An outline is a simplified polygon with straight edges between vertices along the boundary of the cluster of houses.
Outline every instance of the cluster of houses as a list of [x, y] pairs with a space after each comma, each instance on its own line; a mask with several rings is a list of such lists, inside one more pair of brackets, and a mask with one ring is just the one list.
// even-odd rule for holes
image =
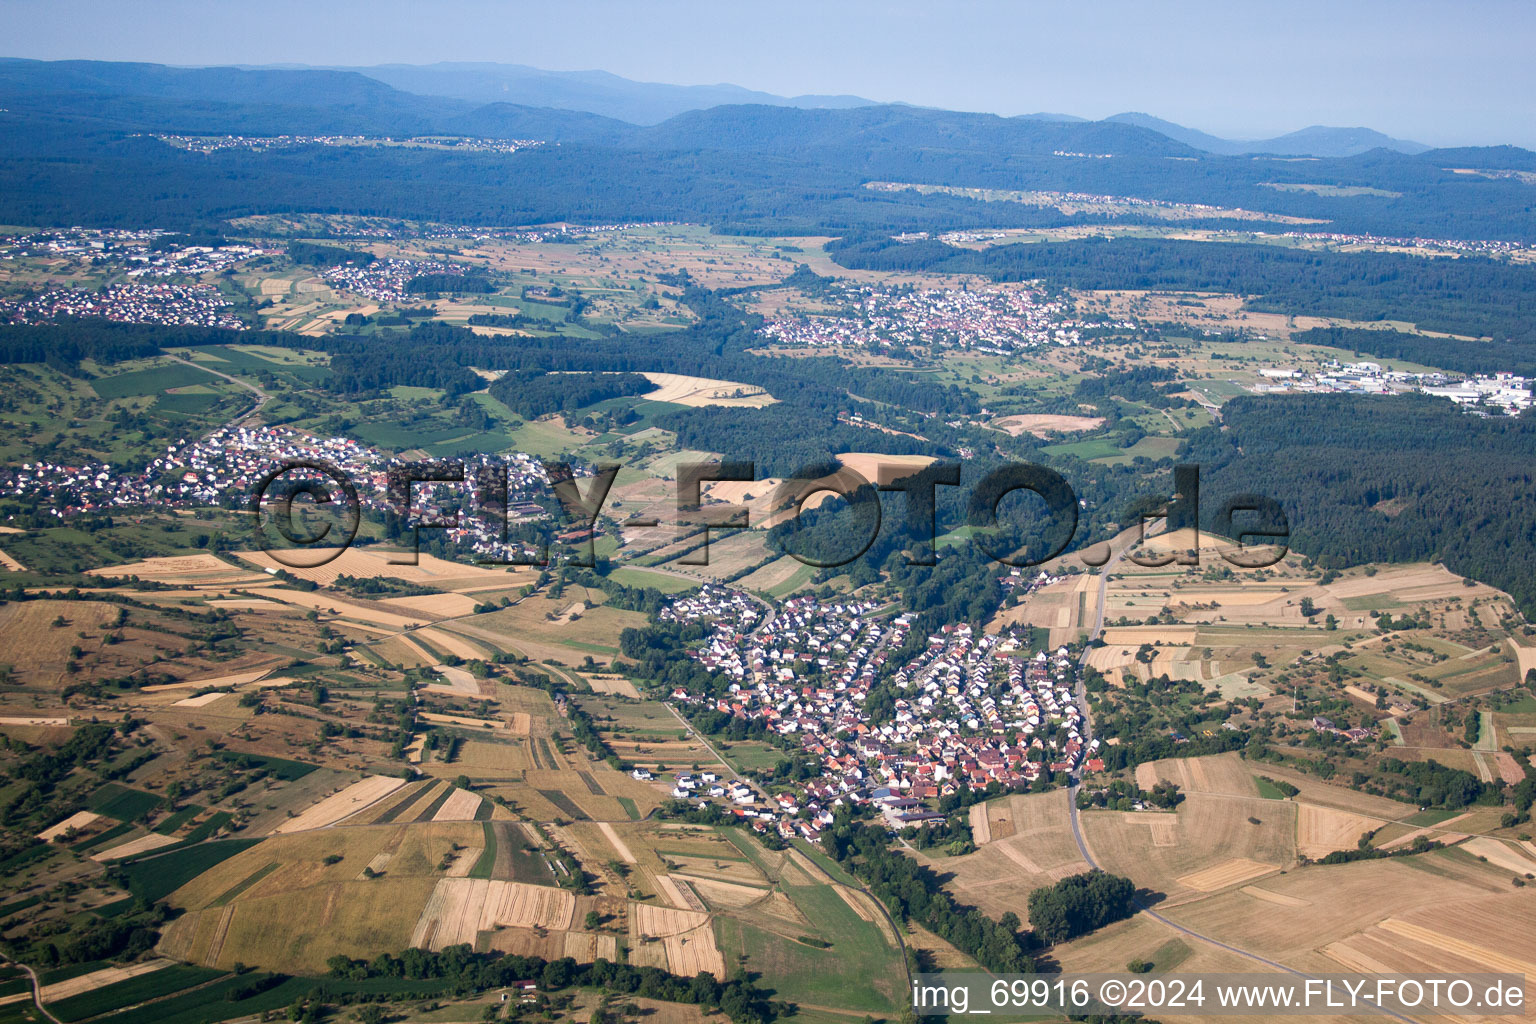
[[769, 319], [758, 332], [765, 338], [776, 343], [810, 346], [844, 346], [875, 348], [910, 346], [965, 349], [1000, 354], [1052, 344], [1073, 345], [1081, 343], [1084, 323], [1068, 319], [1066, 303], [1049, 301], [1028, 288], [910, 290], [871, 286], [844, 286], [838, 299], [851, 309], [846, 315], [822, 316], [800, 315]]
[[1457, 255], [1471, 254], [1500, 257], [1536, 255], [1536, 250], [1522, 242], [1486, 239], [1443, 239], [1420, 237], [1393, 237], [1358, 234], [1289, 231], [1280, 236], [1311, 242], [1321, 242], [1328, 245], [1385, 247], [1418, 251], [1429, 251]]
[[69, 228], [0, 238], [0, 260], [38, 259], [48, 261], [56, 273], [61, 259], [69, 264], [125, 273], [129, 277], [197, 276], [224, 271], [251, 257], [277, 254], [277, 250], [252, 244], [197, 245], [181, 244], [175, 236], [158, 230], [108, 230]]
[[542, 140], [522, 139], [493, 139], [449, 136], [443, 137], [414, 137], [398, 139], [380, 136], [314, 135], [248, 136], [235, 135], [213, 136], [195, 136], [168, 134], [155, 134], [150, 136], [163, 143], [193, 152], [208, 154], [220, 151], [241, 149], [258, 151], [316, 145], [323, 146], [410, 145], [508, 154], [542, 145]]
[[[318, 436], [283, 427], [230, 425], [194, 441], [178, 441], [138, 473], [119, 473], [103, 462], [69, 465], [40, 461], [0, 469], [0, 496], [49, 499], [47, 506], [56, 517], [135, 506], [186, 507], [243, 507], [264, 477], [282, 464], [295, 460], [315, 461], [336, 468], [352, 483], [364, 508], [390, 509], [389, 472], [402, 461], [349, 438]], [[508, 503], [505, 516], [510, 522], [546, 517], [545, 508], [531, 499], [549, 494], [549, 478], [540, 460], [524, 453], [482, 457], [466, 467], [464, 484], [413, 486], [411, 514], [421, 521], [441, 514], [429, 506], [437, 498], [448, 498], [447, 489], [474, 497], [473, 481], [489, 471], [506, 474]], [[482, 515], [474, 508], [446, 532], [481, 556], [512, 559], [533, 554], [502, 543], [500, 514]], [[322, 484], [327, 477], [311, 473]]]
[[328, 268], [322, 276], [331, 286], [345, 289], [377, 302], [404, 303], [421, 299], [422, 295], [413, 295], [406, 288], [413, 279], [426, 275], [440, 275], [463, 276], [466, 270], [462, 265], [437, 261], [420, 261], [389, 258], [361, 266], [349, 263]]
[[696, 594], [679, 597], [660, 614], [663, 620], [712, 623], [712, 632], [690, 653], [700, 664], [728, 680], [715, 694], [673, 690], [671, 700], [762, 723], [767, 732], [793, 739], [822, 765], [821, 774], [790, 791], [762, 799], [744, 784], [680, 776], [672, 792], [677, 798], [727, 802], [759, 830], [814, 839], [839, 805], [874, 805], [893, 829], [943, 819], [930, 802], [966, 789], [1023, 788], [1044, 775], [1102, 769], [1097, 741], [1084, 741], [1082, 713], [1074, 701], [1075, 666], [1066, 649], [1030, 653], [1013, 634], [985, 635], [965, 624], [947, 626], [911, 655], [911, 622], [906, 616], [884, 617], [872, 602], [801, 597], [786, 602], [779, 613], [760, 626], [751, 600], [729, 588], [711, 584]]
[[93, 291], [78, 289], [55, 289], [24, 298], [0, 301], [0, 318], [19, 324], [47, 323], [62, 318], [104, 319], [124, 323], [201, 326], [242, 329], [247, 325], [227, 309], [231, 304], [216, 287], [205, 285], [180, 285], [161, 282], [152, 284], [120, 284]]
[[1439, 372], [1420, 373], [1386, 370], [1379, 364], [1369, 361], [1341, 364], [1334, 360], [1316, 373], [1285, 367], [1261, 369], [1260, 374], [1265, 380], [1252, 388], [1256, 393], [1350, 393], [1391, 395], [1415, 392], [1448, 399], [1459, 405], [1482, 411], [1516, 415], [1532, 406], [1532, 382], [1525, 377], [1509, 373], [1479, 375], [1457, 380]]
[[1345, 729], [1338, 728], [1332, 719], [1322, 716], [1315, 716], [1312, 720], [1313, 729], [1318, 733], [1335, 735], [1356, 742], [1361, 742], [1370, 738], [1373, 734], [1371, 730], [1360, 727]]

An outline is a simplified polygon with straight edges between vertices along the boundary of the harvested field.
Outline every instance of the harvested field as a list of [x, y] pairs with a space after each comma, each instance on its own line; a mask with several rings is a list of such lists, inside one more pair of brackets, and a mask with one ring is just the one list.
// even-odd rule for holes
[[331, 560], [313, 568], [292, 568], [281, 566], [262, 551], [237, 552], [237, 556], [262, 570], [281, 568], [300, 578], [329, 588], [341, 574], [366, 579], [382, 576], [446, 590], [472, 591], [476, 589], [500, 587], [514, 588], [532, 580], [535, 574], [527, 569], [488, 568], [471, 564], [448, 561], [426, 553], [420, 553], [416, 564], [392, 564], [390, 559], [412, 557], [407, 553], [367, 548], [349, 547], [336, 556], [336, 549], [313, 549], [317, 559], [335, 555]]
[[204, 707], [224, 697], [229, 696], [227, 692], [217, 691], [198, 696], [185, 698], [173, 702], [172, 706], [199, 708]]
[[692, 407], [717, 406], [760, 408], [778, 401], [761, 387], [729, 381], [667, 373], [645, 372], [644, 376], [656, 385], [657, 389], [642, 396], [643, 400], [668, 402]]
[[445, 878], [438, 882], [420, 915], [411, 936], [410, 945], [437, 950], [458, 943], [475, 943], [479, 932], [502, 927], [540, 927], [551, 930], [565, 930], [571, 927], [576, 907], [576, 898], [566, 890], [509, 881], [465, 878]]
[[432, 818], [433, 821], [470, 821], [474, 819], [483, 801], [481, 796], [466, 789], [455, 789]]
[[1267, 864], [1243, 858], [1234, 858], [1227, 861], [1188, 875], [1182, 876], [1179, 881], [1189, 887], [1205, 892], [1214, 892], [1278, 870], [1278, 865]]
[[455, 725], [470, 729], [486, 730], [511, 731], [511, 723], [498, 719], [487, 719], [427, 712], [422, 712], [420, 716], [425, 721], [438, 724]]
[[1531, 874], [1536, 874], [1536, 860], [1522, 852], [1514, 846], [1499, 840], [1487, 837], [1477, 837], [1464, 842], [1460, 847], [1473, 855], [1485, 858], [1488, 862], [1522, 877]]
[[[413, 636], [429, 644], [433, 649], [447, 653], [469, 661], [486, 659], [486, 650], [474, 644], [464, 638], [443, 629], [424, 628], [413, 632]], [[457, 614], [468, 614], [464, 612]]]
[[1317, 859], [1333, 851], [1355, 849], [1362, 834], [1378, 827], [1381, 823], [1376, 819], [1342, 810], [1300, 802], [1298, 806], [1298, 828], [1297, 851], [1304, 856]]
[[1292, 907], [1303, 907], [1311, 905], [1310, 901], [1295, 896], [1283, 894], [1252, 885], [1243, 887], [1240, 891], [1264, 902], [1279, 906]]
[[673, 907], [691, 910], [699, 909], [697, 898], [690, 892], [685, 893], [686, 883], [681, 885], [668, 874], [655, 874], [655, 878], [659, 895]]
[[232, 688], [256, 682], [271, 672], [271, 667], [249, 671], [182, 681], [176, 683], [155, 685], [143, 687], [141, 692], [152, 693], [191, 689], [200, 689], [209, 687]]
[[82, 811], [64, 819], [51, 827], [37, 834], [36, 838], [44, 842], [52, 842], [54, 838], [67, 832], [71, 829], [82, 829], [99, 819], [102, 816], [90, 811]]
[[[469, 671], [453, 666], [437, 664], [434, 669], [444, 683], [428, 684], [422, 687], [423, 691], [453, 696], [460, 696], [478, 699], [491, 699], [482, 694], [479, 683]], [[412, 643], [407, 637], [400, 637], [403, 642]], [[415, 644], [411, 643], [418, 651], [422, 649]], [[437, 660], [428, 656], [431, 661]]]
[[767, 888], [688, 875], [683, 876], [691, 887], [711, 906], [716, 908], [735, 909], [743, 908], [767, 899], [774, 891]]
[[629, 679], [621, 675], [601, 674], [591, 674], [584, 677], [594, 692], [599, 693], [611, 693], [639, 700], [641, 696]]
[[152, 973], [173, 965], [174, 961], [161, 958], [120, 967], [113, 967], [91, 972], [41, 987], [42, 997], [45, 1003], [52, 1003], [136, 977]]
[[103, 861], [121, 859], [169, 845], [173, 845], [181, 841], [179, 837], [164, 835], [154, 832], [106, 850], [92, 853], [92, 860]]
[[969, 821], [975, 844], [979, 846], [984, 845], [992, 840], [992, 835], [989, 822], [987, 803], [973, 804], [969, 811]]
[[1095, 429], [1103, 424], [1104, 419], [1097, 417], [1043, 414], [1028, 414], [1004, 417], [993, 421], [991, 425], [1015, 437], [1027, 432], [1037, 437], [1044, 438], [1054, 433], [1078, 432]]
[[1504, 951], [1497, 951], [1482, 943], [1468, 941], [1450, 933], [1398, 918], [1388, 918], [1380, 923], [1379, 928], [1393, 935], [1421, 943], [1429, 948], [1445, 952], [1478, 965], [1485, 971], [1526, 975], [1536, 974], [1536, 958], [1527, 959]]
[[1071, 833], [1066, 790], [1057, 790], [1042, 794], [1012, 795], [987, 802], [991, 840], [974, 853], [935, 861], [923, 860], [935, 871], [953, 876], [944, 886], [962, 902], [976, 906], [994, 917], [1011, 910], [1023, 917], [1030, 892], [1067, 876], [1088, 870]]
[[667, 936], [662, 940], [666, 953], [668, 968], [672, 973], [684, 977], [691, 977], [703, 972], [710, 972], [715, 978], [723, 977], [725, 972], [724, 958], [717, 946], [713, 930], [707, 919], [705, 923], [690, 931]]
[[863, 452], [837, 454], [837, 461], [858, 473], [877, 486], [887, 484], [913, 474], [935, 461], [935, 457], [920, 455], [897, 455]]
[[196, 587], [222, 587], [244, 583], [267, 582], [269, 577], [264, 574], [240, 569], [225, 562], [211, 553], [179, 556], [156, 556], [132, 563], [88, 570], [89, 575], [118, 578], [134, 577], [171, 586]]
[[299, 607], [315, 610], [323, 614], [328, 613], [370, 625], [395, 629], [407, 629], [422, 625], [427, 616], [419, 614], [408, 616], [386, 611], [357, 602], [341, 599], [321, 591], [308, 592], [277, 588], [273, 588], [265, 592], [276, 600]]
[[[117, 608], [106, 603], [39, 599], [20, 602], [12, 602], [0, 607], [0, 651], [4, 652], [5, 661], [22, 681], [55, 684], [63, 680], [71, 648], [82, 643], [78, 632], [104, 630], [115, 617]], [[68, 626], [56, 627], [52, 624], [61, 616]]]
[[[445, 593], [398, 597], [381, 598], [382, 603], [398, 607], [404, 611], [420, 612], [434, 619], [455, 618], [472, 614], [477, 603], [473, 598], [460, 593]], [[462, 653], [461, 657], [471, 657]], [[473, 657], [483, 656], [477, 653]]]
[[623, 862], [629, 864], [638, 864], [636, 857], [611, 824], [607, 822], [598, 822], [597, 826]]
[[370, 776], [316, 803], [295, 817], [280, 824], [271, 831], [274, 835], [324, 827], [340, 821], [380, 800], [405, 784], [404, 780], [386, 776]]
[[660, 937], [685, 933], [709, 921], [709, 914], [688, 910], [659, 907], [652, 904], [631, 902], [628, 907], [632, 933], [638, 936]]
[[1263, 864], [1265, 872], [1290, 866], [1296, 859], [1297, 811], [1295, 803], [1262, 799], [1245, 763], [1235, 754], [1189, 759], [1171, 759], [1139, 767], [1139, 783], [1172, 780], [1187, 794], [1173, 814], [1093, 811], [1080, 816], [1084, 838], [1102, 868], [1179, 899], [1233, 884], [1245, 877], [1233, 862]]

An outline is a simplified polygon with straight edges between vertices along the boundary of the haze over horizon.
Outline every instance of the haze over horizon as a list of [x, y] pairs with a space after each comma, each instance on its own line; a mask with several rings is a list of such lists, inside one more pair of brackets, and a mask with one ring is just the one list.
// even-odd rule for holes
[[570, 32], [572, 7], [457, 0], [434, 5], [430, 17], [400, 0], [319, 6], [283, 0], [245, 7], [162, 0], [130, 6], [94, 0], [61, 0], [52, 4], [12, 3], [5, 8], [6, 56], [53, 60], [88, 59], [176, 64], [424, 65], [444, 61], [487, 61], [564, 71], [601, 70], [638, 81], [685, 85], [730, 84], [781, 95], [852, 94], [880, 101], [1012, 115], [1051, 111], [1095, 119], [1136, 110], [1231, 139], [1265, 138], [1316, 125], [1363, 127], [1436, 146], [1515, 144], [1536, 149], [1536, 126], [1527, 99], [1536, 89], [1536, 63], [1528, 59], [1536, 34], [1536, 6], [1493, 0], [1468, 9], [1428, 3], [1369, 0], [1342, 8], [1310, 0], [1276, 6], [1194, 2], [1166, 8], [1115, 0], [1097, 5], [1011, 4], [990, 0], [940, 7], [912, 2], [843, 4], [831, 9], [797, 0], [767, 9], [684, 0], [643, 6], [587, 0], [580, 35]]

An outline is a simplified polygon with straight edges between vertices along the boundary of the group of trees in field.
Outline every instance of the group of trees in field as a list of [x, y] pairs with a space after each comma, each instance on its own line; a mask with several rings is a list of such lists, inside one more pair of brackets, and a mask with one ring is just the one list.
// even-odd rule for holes
[[1096, 870], [1061, 879], [1053, 885], [1032, 890], [1028, 902], [1030, 926], [1042, 940], [1053, 944], [1067, 941], [1135, 914], [1135, 884], [1126, 878]]
[[686, 979], [654, 967], [639, 967], [602, 960], [583, 965], [568, 957], [550, 961], [537, 957], [495, 953], [476, 953], [468, 943], [450, 946], [435, 952], [408, 947], [397, 956], [383, 952], [370, 961], [338, 955], [326, 961], [332, 977], [345, 980], [392, 979], [448, 982], [450, 992], [463, 997], [528, 981], [535, 982], [540, 993], [552, 993], [575, 987], [594, 988], [651, 999], [717, 1008], [735, 1024], [767, 1024], [788, 1009], [784, 1004], [771, 1000], [743, 974], [722, 982], [707, 971]]
[[939, 879], [931, 870], [892, 848], [883, 830], [846, 819], [823, 832], [821, 843], [824, 851], [861, 880], [894, 917], [913, 920], [976, 959], [984, 969], [997, 973], [1023, 973], [1034, 971], [1028, 932], [1022, 930], [1018, 916], [1010, 912], [995, 921], [976, 909], [962, 907], [941, 886]]
[[551, 413], [570, 413], [610, 399], [643, 394], [654, 389], [655, 385], [639, 373], [567, 372], [552, 374], [539, 368], [510, 371], [490, 386], [490, 394], [520, 416], [530, 420]]
[[288, 243], [288, 256], [297, 264], [311, 266], [333, 266], [351, 263], [360, 266], [368, 266], [376, 260], [373, 253], [359, 249], [295, 240]]

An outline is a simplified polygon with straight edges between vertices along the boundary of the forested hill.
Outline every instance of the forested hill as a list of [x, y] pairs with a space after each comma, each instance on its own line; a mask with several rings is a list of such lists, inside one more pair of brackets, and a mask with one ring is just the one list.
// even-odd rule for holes
[[1184, 460], [1201, 465], [1202, 513], [1208, 517], [1221, 499], [1239, 493], [1262, 493], [1281, 503], [1290, 521], [1293, 547], [1332, 568], [1375, 562], [1440, 561], [1450, 570], [1508, 591], [1529, 619], [1536, 611], [1536, 417], [1475, 417], [1443, 400], [1422, 396], [1287, 395], [1236, 398], [1223, 407], [1223, 426], [1194, 434]]
[[[217, 223], [249, 213], [315, 210], [468, 223], [522, 224], [555, 221], [688, 220], [768, 233], [830, 233], [1083, 223], [1096, 219], [1018, 203], [868, 190], [871, 180], [974, 188], [1084, 192], [1257, 210], [1316, 220], [1331, 231], [1536, 241], [1536, 214], [1527, 185], [1516, 179], [1455, 173], [1454, 168], [1520, 169], [1536, 164], [1536, 154], [1514, 149], [1435, 151], [1413, 156], [1379, 150], [1349, 158], [1299, 161], [1203, 153], [1133, 123], [1056, 121], [892, 106], [821, 109], [742, 105], [692, 111], [647, 128], [582, 112], [414, 95], [351, 72], [171, 68], [89, 62], [0, 61], [0, 216], [10, 223], [161, 226]], [[312, 145], [262, 151], [189, 152], [140, 136], [144, 133], [207, 135], [347, 134], [401, 136], [432, 134], [544, 140], [551, 145], [512, 154]], [[1345, 189], [1319, 195], [1318, 183]]]

